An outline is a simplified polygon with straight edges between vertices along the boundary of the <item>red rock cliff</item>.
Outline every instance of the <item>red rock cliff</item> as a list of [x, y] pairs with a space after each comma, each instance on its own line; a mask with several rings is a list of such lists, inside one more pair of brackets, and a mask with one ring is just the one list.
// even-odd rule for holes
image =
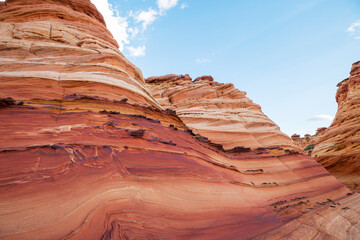
[[[349, 198], [350, 192], [313, 159], [289, 150], [275, 147], [246, 151], [239, 149], [227, 152], [200, 135], [194, 135], [172, 110], [163, 111], [146, 88], [140, 71], [118, 51], [117, 45], [105, 27], [101, 16], [89, 1], [40, 1], [12, 0], [0, 5], [0, 144], [0, 239], [247, 239], [277, 228], [307, 212], [311, 214], [316, 210], [331, 209], [335, 201], [353, 201], [356, 197]], [[337, 206], [334, 213], [337, 218], [330, 224], [338, 226], [337, 233], [349, 234], [348, 227], [350, 218], [343, 219], [338, 216], [352, 216], [351, 220], [359, 222], [355, 204], [350, 204], [344, 212]], [[324, 236], [330, 231], [314, 228], [316, 236]]]
[[290, 148], [296, 148], [289, 137], [282, 133], [279, 127], [262, 112], [260, 106], [254, 103], [247, 97], [245, 92], [240, 91], [231, 84], [224, 84], [213, 81], [212, 76], [205, 76], [196, 78], [193, 82], [188, 75], [164, 75], [166, 76], [152, 77], [146, 79], [149, 88], [156, 99], [162, 106], [175, 110], [184, 123], [197, 133], [199, 133], [214, 142], [223, 145], [226, 150], [240, 146], [253, 149], [262, 147], [279, 146]]
[[333, 122], [330, 126], [321, 136], [318, 140], [313, 152], [313, 156], [348, 187], [359, 192], [360, 190], [360, 106], [360, 62], [356, 62], [352, 66], [349, 78], [343, 81], [338, 84], [338, 90], [336, 94], [336, 100], [338, 104], [338, 109]]

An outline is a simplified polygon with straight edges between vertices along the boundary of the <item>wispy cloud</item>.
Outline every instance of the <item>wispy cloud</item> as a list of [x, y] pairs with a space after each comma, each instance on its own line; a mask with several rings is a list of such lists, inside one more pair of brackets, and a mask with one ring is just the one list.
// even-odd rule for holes
[[90, 0], [97, 8], [103, 16], [106, 23], [107, 27], [113, 35], [117, 42], [118, 42], [120, 51], [126, 50], [124, 55], [128, 54], [133, 57], [145, 56], [145, 52], [146, 48], [145, 45], [139, 46], [137, 47], [131, 46], [133, 41], [138, 42], [144, 42], [147, 40], [143, 36], [144, 33], [151, 24], [155, 22], [155, 20], [164, 15], [165, 15], [168, 10], [174, 7], [178, 4], [178, 0], [157, 0], [155, 6], [155, 1], [153, 2], [154, 6], [149, 8], [146, 10], [141, 9], [135, 12], [131, 11], [130, 10], [126, 16], [120, 16], [118, 9], [112, 6], [109, 2], [109, 0]]
[[129, 35], [130, 33], [130, 38], [135, 38], [139, 33], [139, 28], [138, 27], [134, 27], [134, 28], [129, 27], [128, 29]]
[[103, 16], [106, 23], [107, 27], [113, 35], [114, 39], [115, 38], [119, 45], [119, 49], [122, 51], [124, 49], [124, 45], [129, 43], [127, 29], [129, 25], [126, 17], [123, 17], [119, 16], [119, 11], [115, 8], [113, 8], [111, 4], [109, 4], [108, 0], [91, 0], [91, 1], [101, 13]]
[[355, 36], [355, 39], [360, 39], [360, 20], [357, 21], [353, 23], [348, 27], [346, 31], [350, 33], [350, 34]]
[[188, 8], [188, 4], [186, 3], [182, 3], [180, 6], [181, 10], [182, 9]]
[[138, 12], [134, 14], [132, 12], [130, 13], [134, 18], [137, 23], [141, 23], [144, 31], [145, 30], [146, 30], [148, 25], [152, 24], [156, 19], [156, 17], [158, 14], [158, 12], [157, 11], [152, 9], [153, 8], [149, 8], [147, 11], [143, 10]]
[[333, 117], [329, 115], [323, 114], [319, 114], [321, 115], [316, 115], [313, 117], [307, 120], [310, 121], [333, 121], [334, 117]]
[[197, 58], [196, 61], [196, 63], [201, 64], [205, 64], [210, 62], [213, 60], [206, 58]]
[[132, 47], [132, 46], [127, 47], [128, 52], [129, 50], [130, 56], [137, 57], [141, 56], [145, 56], [145, 52], [146, 48], [143, 44], [143, 46], [136, 47]]
[[162, 15], [167, 11], [172, 8], [176, 6], [178, 2], [178, 0], [157, 0], [157, 5], [159, 10], [159, 14]]

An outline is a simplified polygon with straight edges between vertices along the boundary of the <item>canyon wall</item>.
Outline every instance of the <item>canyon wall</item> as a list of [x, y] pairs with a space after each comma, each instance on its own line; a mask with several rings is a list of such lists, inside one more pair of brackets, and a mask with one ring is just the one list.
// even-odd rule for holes
[[310, 155], [311, 155], [315, 145], [318, 141], [318, 140], [326, 130], [328, 128], [324, 127], [321, 127], [317, 129], [315, 135], [305, 134], [304, 137], [299, 137], [301, 136], [297, 134], [293, 134], [291, 137], [292, 141], [301, 149], [302, 149], [305, 154]]
[[[357, 198], [334, 177], [313, 159], [288, 148], [278, 147], [288, 140], [284, 137], [274, 137], [274, 143], [269, 140], [258, 141], [255, 150], [234, 149], [227, 152], [218, 144], [194, 132], [165, 104], [154, 99], [145, 83], [140, 70], [127, 60], [117, 48], [117, 44], [107, 29], [100, 14], [88, 0], [79, 1], [71, 0], [9, 0], [0, 4], [0, 221], [0, 239], [235, 239], [247, 239], [264, 234], [277, 235], [272, 232], [288, 223], [298, 225], [295, 220], [307, 213], [312, 214], [326, 207], [333, 210], [334, 203], [351, 202], [346, 207], [353, 220], [359, 222]], [[244, 98], [244, 104], [249, 105], [252, 121], [267, 122], [267, 129], [278, 128], [260, 112], [259, 107]], [[341, 213], [336, 210], [332, 224], [342, 229], [347, 229], [348, 223], [340, 218]], [[238, 97], [244, 94], [234, 89], [219, 85], [220, 90], [226, 92], [232, 89], [224, 98]], [[229, 101], [228, 105], [239, 109], [237, 101]]]
[[323, 165], [342, 182], [348, 187], [358, 192], [360, 191], [360, 107], [360, 62], [357, 62], [352, 65], [350, 77], [339, 83], [336, 95], [336, 100], [338, 104], [338, 109], [335, 117], [332, 123], [316, 142], [312, 155], [317, 161]]
[[152, 94], [159, 103], [167, 108], [175, 110], [184, 123], [194, 131], [208, 138], [215, 143], [223, 145], [224, 149], [231, 149], [237, 147], [242, 147], [254, 149], [264, 147], [276, 146], [295, 149], [295, 147], [290, 138], [281, 132], [279, 127], [262, 112], [260, 106], [254, 103], [246, 96], [246, 92], [240, 91], [231, 84], [224, 84], [214, 81], [211, 76], [205, 76], [196, 78], [193, 82], [189, 75], [164, 75], [166, 76], [152, 77], [146, 79], [147, 84]]

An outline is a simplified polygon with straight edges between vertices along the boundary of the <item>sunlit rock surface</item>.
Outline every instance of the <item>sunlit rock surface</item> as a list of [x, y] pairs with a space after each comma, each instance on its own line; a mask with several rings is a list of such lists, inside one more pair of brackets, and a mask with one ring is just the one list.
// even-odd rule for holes
[[199, 133], [214, 142], [222, 145], [226, 149], [230, 149], [240, 146], [253, 149], [262, 147], [279, 146], [290, 148], [295, 147], [290, 138], [281, 132], [279, 127], [262, 112], [260, 106], [252, 102], [246, 95], [246, 93], [234, 88], [233, 84], [224, 84], [213, 81], [212, 76], [205, 76], [197, 78], [193, 81], [188, 75], [164, 75], [166, 76], [152, 77], [146, 79], [148, 86], [156, 100], [164, 107], [176, 110], [178, 115], [194, 132]]
[[312, 156], [315, 157], [318, 162], [322, 164], [333, 174], [350, 189], [360, 192], [360, 108], [360, 62], [356, 62], [352, 66], [349, 78], [343, 81], [338, 84], [338, 90], [336, 96], [336, 100], [338, 104], [338, 109], [334, 120], [327, 130], [324, 131], [315, 146]]
[[[161, 107], [148, 91], [140, 71], [117, 50], [117, 44], [105, 27], [101, 16], [89, 1], [25, 0], [0, 2], [0, 234], [1, 239], [249, 239], [282, 226], [292, 220], [316, 209], [329, 198], [335, 201], [348, 201], [350, 191], [313, 159], [286, 148], [276, 147], [265, 147], [250, 151], [244, 148], [236, 148], [231, 151], [224, 151], [221, 146], [193, 133], [173, 111]], [[260, 108], [247, 100], [244, 104], [250, 104], [255, 110]], [[280, 138], [274, 137], [275, 143], [270, 145], [277, 145]]]
[[120, 100], [126, 97], [131, 102], [152, 105], [157, 104], [149, 94], [145, 86], [141, 71], [126, 59], [118, 49], [118, 45], [106, 28], [102, 16], [88, 0], [77, 1], [71, 0], [66, 1], [46, 0], [13, 0], [2, 3], [0, 15], [1, 24], [0, 29], [0, 67], [1, 87], [6, 96], [16, 98], [17, 100], [28, 99], [60, 100], [71, 94], [86, 95], [93, 95], [111, 100]]

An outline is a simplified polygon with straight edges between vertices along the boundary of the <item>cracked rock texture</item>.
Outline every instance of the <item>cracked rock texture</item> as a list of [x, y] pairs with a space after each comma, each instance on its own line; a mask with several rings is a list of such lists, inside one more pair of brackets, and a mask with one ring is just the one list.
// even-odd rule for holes
[[360, 195], [358, 194], [340, 201], [328, 201], [328, 203], [323, 205], [317, 209], [310, 212], [276, 229], [258, 236], [253, 239], [255, 240], [278, 240], [295, 239], [310, 240], [314, 239], [318, 240], [354, 240], [359, 239], [360, 233]]
[[[254, 150], [240, 146], [227, 152], [230, 141], [225, 142], [225, 150], [217, 143], [195, 133], [172, 111], [153, 98], [144, 81], [140, 70], [127, 60], [117, 48], [117, 44], [105, 26], [101, 15], [89, 1], [61, 0], [9, 0], [0, 4], [0, 231], [0, 239], [249, 239], [294, 223], [295, 228], [300, 225], [294, 221], [306, 213], [315, 216], [322, 208], [337, 202], [348, 202], [349, 211], [358, 206], [358, 198], [350, 195], [350, 191], [311, 157], [298, 153], [295, 149], [279, 147], [289, 140], [277, 131], [277, 126], [262, 114], [259, 108], [230, 85], [220, 85], [215, 88], [223, 95], [242, 98], [251, 116], [249, 121], [268, 123], [265, 129], [274, 129], [274, 142], [268, 139], [254, 141]], [[337, 210], [324, 217], [338, 228], [352, 229]], [[237, 101], [230, 101], [226, 106], [239, 107]], [[209, 77], [195, 82], [211, 81]], [[337, 233], [329, 232], [330, 236], [337, 238]], [[348, 230], [348, 237], [357, 232]], [[215, 92], [208, 87], [210, 95]], [[251, 139], [247, 133], [243, 138]]]

